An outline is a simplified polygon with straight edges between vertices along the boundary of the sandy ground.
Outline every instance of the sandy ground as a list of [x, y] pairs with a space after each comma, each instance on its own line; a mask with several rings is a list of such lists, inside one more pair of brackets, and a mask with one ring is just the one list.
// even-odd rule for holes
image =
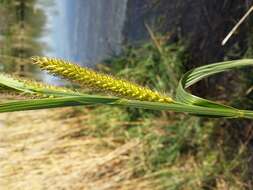
[[128, 164], [141, 147], [139, 140], [133, 140], [126, 143], [119, 143], [109, 138], [104, 139], [87, 136], [79, 136], [77, 135], [87, 127], [80, 124], [82, 120], [88, 119], [87, 115], [75, 117], [65, 117], [66, 113], [71, 109], [54, 109], [50, 110], [46, 110], [19, 112], [14, 113], [0, 114], [0, 190], [17, 190], [72, 189], [102, 190], [121, 189], [150, 189], [151, 180], [134, 177], [134, 168]]

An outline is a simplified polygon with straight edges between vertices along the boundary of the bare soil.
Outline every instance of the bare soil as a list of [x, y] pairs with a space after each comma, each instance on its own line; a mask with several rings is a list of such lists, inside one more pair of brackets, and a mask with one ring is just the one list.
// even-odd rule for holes
[[20, 112], [0, 114], [0, 190], [35, 190], [66, 189], [76, 190], [83, 189], [87, 190], [140, 189], [152, 189], [152, 185], [153, 181], [148, 178], [134, 177], [134, 167], [129, 164], [131, 160], [138, 152], [142, 146], [138, 140], [131, 140], [126, 143], [121, 143], [115, 142], [113, 138], [99, 138], [88, 136], [77, 136], [79, 132], [85, 130], [89, 126], [82, 126], [81, 121], [88, 118], [90, 116], [82, 115], [77, 117], [73, 116], [66, 116], [73, 110], [69, 109], [58, 109]]

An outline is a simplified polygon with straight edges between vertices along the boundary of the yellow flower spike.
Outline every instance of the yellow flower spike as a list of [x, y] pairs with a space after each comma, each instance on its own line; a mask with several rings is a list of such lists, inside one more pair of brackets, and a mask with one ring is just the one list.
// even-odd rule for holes
[[39, 57], [32, 57], [33, 62], [39, 66], [44, 70], [45, 70], [52, 74], [57, 75], [70, 80], [71, 81], [76, 82], [83, 86], [89, 87], [103, 91], [114, 94], [116, 96], [124, 97], [125, 98], [146, 101], [169, 103], [173, 102], [172, 98], [161, 94], [148, 88], [140, 86], [134, 83], [121, 79], [117, 79], [109, 75], [99, 73], [87, 68], [79, 66], [63, 60], [53, 58]]

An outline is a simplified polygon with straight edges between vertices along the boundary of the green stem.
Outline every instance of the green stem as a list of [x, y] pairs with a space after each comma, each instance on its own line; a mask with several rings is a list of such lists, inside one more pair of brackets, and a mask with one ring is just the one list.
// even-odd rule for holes
[[141, 101], [122, 99], [112, 97], [94, 96], [84, 95], [86, 96], [76, 96], [66, 97], [47, 99], [42, 99], [24, 100], [6, 103], [0, 104], [0, 112], [7, 112], [28, 110], [43, 109], [53, 108], [60, 107], [77, 106], [86, 105], [100, 105], [102, 104], [118, 106], [140, 108], [144, 109], [157, 110], [162, 110], [169, 111], [190, 113], [190, 114], [206, 116], [220, 117], [237, 118], [242, 117], [253, 118], [253, 113], [248, 111], [241, 111], [236, 109], [224, 108], [225, 109], [217, 108], [213, 108], [203, 107], [185, 104], [180, 103], [176, 102], [172, 103], [162, 103]]

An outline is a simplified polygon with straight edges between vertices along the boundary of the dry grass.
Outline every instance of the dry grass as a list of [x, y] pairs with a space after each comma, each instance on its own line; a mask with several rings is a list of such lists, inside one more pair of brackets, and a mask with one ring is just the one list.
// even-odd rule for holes
[[88, 119], [89, 116], [83, 115], [76, 117], [70, 117], [67, 113], [72, 109], [56, 109], [52, 110], [33, 111], [3, 114], [0, 114], [0, 190], [10, 189], [14, 190], [55, 189], [101, 189], [151, 189], [157, 182], [153, 176], [152, 179], [148, 176], [141, 177], [135, 176], [135, 170], [138, 166], [133, 167], [129, 163], [143, 146], [139, 140], [131, 140], [126, 143], [120, 143], [111, 138], [99, 138], [87, 136], [78, 136], [78, 132], [85, 130], [86, 126], [80, 125], [80, 121]]

